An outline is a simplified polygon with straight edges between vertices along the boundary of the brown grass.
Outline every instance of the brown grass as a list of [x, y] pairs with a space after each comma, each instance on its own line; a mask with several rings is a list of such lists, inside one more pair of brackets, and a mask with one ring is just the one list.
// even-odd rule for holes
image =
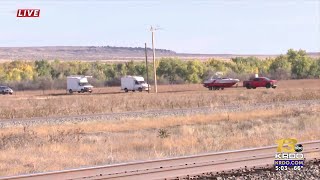
[[[0, 135], [0, 175], [10, 175], [24, 173], [32, 173], [41, 171], [58, 170], [83, 166], [88, 166], [159, 158], [195, 154], [207, 152], [238, 149], [252, 147], [259, 147], [274, 144], [276, 139], [292, 137], [296, 138], [300, 141], [314, 140], [320, 137], [320, 117], [320, 105], [314, 105], [304, 109], [299, 108], [291, 109], [287, 108], [273, 109], [262, 111], [258, 110], [234, 113], [219, 113], [211, 115], [197, 115], [185, 117], [148, 118], [128, 119], [105, 121], [98, 121], [73, 124], [69, 123], [61, 125], [45, 125], [30, 127], [2, 128]], [[159, 136], [160, 129], [165, 131], [169, 137]]]
[[246, 104], [260, 102], [274, 102], [292, 100], [297, 100], [320, 99], [320, 80], [292, 80], [288, 81], [280, 81], [278, 89], [269, 89], [261, 88], [254, 90], [248, 90], [242, 87], [234, 88], [230, 88], [223, 91], [209, 91], [200, 85], [167, 85], [159, 86], [159, 94], [149, 93], [144, 92], [142, 93], [137, 92], [133, 93], [122, 93], [118, 87], [104, 88], [96, 89], [94, 94], [80, 94], [66, 95], [63, 90], [53, 91], [38, 91], [18, 92], [12, 96], [1, 96], [0, 111], [0, 119], [19, 118], [42, 117], [64, 115], [74, 115], [131, 111], [138, 111], [159, 109], [187, 108], [209, 106], [219, 106], [233, 104]]

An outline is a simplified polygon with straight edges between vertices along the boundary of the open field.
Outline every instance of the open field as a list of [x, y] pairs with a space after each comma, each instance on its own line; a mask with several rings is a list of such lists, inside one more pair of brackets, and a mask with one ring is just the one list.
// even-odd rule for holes
[[76, 115], [104, 113], [151, 110], [160, 109], [172, 109], [202, 107], [212, 107], [228, 105], [232, 105], [273, 102], [277, 102], [293, 100], [303, 100], [320, 99], [320, 80], [290, 80], [286, 81], [280, 81], [277, 89], [269, 89], [261, 88], [248, 90], [242, 87], [226, 89], [222, 91], [210, 91], [199, 84], [181, 85], [167, 85], [159, 86], [159, 94], [142, 92], [128, 93], [121, 92], [119, 87], [109, 87], [96, 89], [94, 93], [90, 94], [76, 94], [68, 95], [64, 90], [48, 91], [31, 91], [17, 92], [11, 96], [0, 96], [1, 100], [0, 107], [0, 119], [22, 118], [41, 117], [48, 117], [66, 115]]
[[0, 175], [9, 175], [25, 173], [32, 173], [41, 171], [58, 170], [83, 166], [99, 165], [138, 160], [143, 160], [194, 154], [216, 151], [231, 150], [244, 148], [265, 146], [275, 144], [276, 139], [291, 137], [296, 138], [300, 141], [316, 140], [320, 135], [320, 104], [313, 104], [308, 107], [288, 108], [290, 107], [274, 108], [266, 110], [254, 110], [232, 113], [219, 113], [208, 115], [196, 115], [184, 117], [140, 118], [125, 119], [110, 121], [94, 121], [74, 124], [70, 123], [59, 125], [42, 125], [30, 127], [1, 128], [0, 139]]
[[[149, 93], [121, 93], [118, 87], [96, 89], [93, 94], [79, 94], [67, 95], [63, 90], [53, 91], [37, 91], [17, 92], [11, 96], [1, 96], [0, 119], [43, 117], [44, 121], [48, 116], [93, 114], [102, 113], [173, 109], [207, 107], [227, 107], [231, 105], [240, 105], [245, 110], [239, 111], [217, 111], [210, 114], [201, 114], [195, 113], [187, 116], [173, 115], [162, 117], [138, 117], [111, 119], [107, 121], [103, 119], [83, 122], [67, 122], [60, 124], [37, 124], [33, 126], [23, 126], [3, 127], [0, 132], [0, 176], [26, 173], [30, 173], [98, 165], [160, 158], [237, 149], [266, 146], [275, 144], [275, 139], [293, 137], [301, 141], [317, 140], [320, 136], [320, 103], [297, 104], [309, 100], [320, 100], [320, 80], [291, 80], [289, 81], [280, 81], [278, 89], [268, 89], [262, 88], [248, 90], [242, 87], [226, 89], [222, 91], [210, 91], [199, 85], [173, 85], [159, 86], [159, 94]], [[280, 102], [291, 101], [295, 101], [295, 106], [275, 106]], [[255, 103], [262, 103], [273, 105], [262, 109]]]

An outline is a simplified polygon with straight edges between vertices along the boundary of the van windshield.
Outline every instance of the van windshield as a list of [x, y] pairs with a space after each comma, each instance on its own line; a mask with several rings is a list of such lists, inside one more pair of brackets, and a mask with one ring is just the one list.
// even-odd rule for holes
[[81, 86], [91, 85], [89, 83], [79, 83], [80, 87]]

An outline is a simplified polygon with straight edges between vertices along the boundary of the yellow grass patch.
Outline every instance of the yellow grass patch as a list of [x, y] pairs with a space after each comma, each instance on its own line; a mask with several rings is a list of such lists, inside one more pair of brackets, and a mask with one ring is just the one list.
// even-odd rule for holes
[[263, 103], [284, 101], [297, 100], [301, 100], [320, 99], [320, 80], [292, 80], [288, 81], [280, 81], [278, 89], [272, 89], [260, 88], [248, 90], [242, 87], [226, 89], [222, 91], [210, 91], [200, 85], [167, 85], [159, 86], [159, 94], [142, 92], [128, 93], [120, 92], [119, 87], [103, 88], [99, 88], [92, 94], [80, 94], [76, 93], [72, 95], [66, 95], [64, 90], [52, 91], [48, 91], [43, 96], [42, 91], [17, 92], [14, 96], [2, 96], [0, 106], [0, 119], [40, 117], [73, 115], [120, 112], [133, 111], [141, 111], [159, 109], [174, 109], [183, 108], [206, 107], [211, 107], [238, 104]]
[[[240, 149], [244, 148], [265, 146], [275, 144], [275, 139], [293, 137], [301, 141], [314, 140], [320, 137], [320, 117], [320, 110], [319, 105], [312, 105], [308, 109], [296, 108], [288, 108], [250, 111], [234, 113], [219, 113], [207, 115], [192, 115], [184, 117], [172, 117], [125, 119], [110, 121], [98, 121], [74, 124], [54, 125], [46, 125], [24, 128], [23, 127], [2, 129], [0, 135], [0, 175], [9, 175], [42, 171], [59, 170], [70, 168], [77, 168], [81, 166], [89, 166], [132, 161], [153, 159], [218, 151]], [[158, 133], [161, 128], [169, 136], [161, 138]]]

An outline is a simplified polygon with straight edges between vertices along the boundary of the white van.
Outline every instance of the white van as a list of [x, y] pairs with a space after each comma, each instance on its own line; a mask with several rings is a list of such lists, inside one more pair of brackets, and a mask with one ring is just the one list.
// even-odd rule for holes
[[121, 78], [121, 90], [124, 90], [125, 92], [132, 91], [137, 91], [135, 90], [142, 92], [143, 90], [148, 91], [150, 89], [150, 85], [146, 84], [143, 77], [139, 76], [126, 76]]
[[92, 92], [93, 86], [89, 84], [89, 83], [87, 78], [92, 76], [84, 76], [77, 75], [73, 76], [68, 76], [67, 79], [67, 91], [70, 93], [76, 92], [80, 93], [89, 92], [91, 93]]

